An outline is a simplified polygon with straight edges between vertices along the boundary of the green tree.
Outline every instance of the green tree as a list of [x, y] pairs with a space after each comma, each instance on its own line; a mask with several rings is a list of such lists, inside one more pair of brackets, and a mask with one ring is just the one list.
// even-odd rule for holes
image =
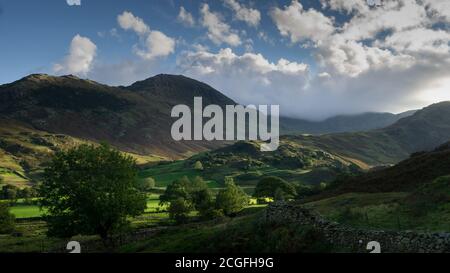
[[[172, 204], [175, 200], [177, 202], [174, 206], [177, 208], [183, 207], [182, 211], [186, 213], [186, 215], [193, 210], [197, 210], [203, 218], [208, 218], [212, 215], [211, 210], [214, 209], [214, 200], [213, 195], [206, 182], [199, 176], [198, 176], [191, 180], [185, 176], [168, 185], [164, 193], [160, 197], [160, 205], [169, 204], [169, 212], [171, 209]], [[177, 217], [175, 213], [170, 214], [171, 218]], [[184, 206], [181, 206], [180, 198], [184, 201]], [[187, 210], [191, 210], [188, 213]]]
[[234, 215], [243, 209], [248, 205], [249, 199], [247, 195], [241, 188], [237, 186], [231, 178], [226, 178], [225, 184], [225, 188], [219, 191], [216, 198], [216, 209], [222, 210], [225, 215], [230, 216]]
[[49, 236], [68, 237], [78, 234], [99, 234], [103, 240], [109, 238], [115, 233], [126, 227], [128, 223], [127, 217], [136, 216], [144, 212], [146, 205], [146, 196], [137, 189], [137, 169], [134, 159], [119, 152], [104, 144], [97, 147], [90, 145], [82, 145], [64, 152], [57, 153], [45, 169], [43, 182], [38, 192], [42, 198], [40, 205], [49, 211], [45, 217], [48, 224], [48, 232]]
[[0, 234], [4, 234], [9, 233], [13, 231], [15, 227], [15, 218], [13, 214], [9, 212], [9, 204], [7, 203], [0, 203]]
[[178, 223], [182, 223], [186, 222], [190, 212], [192, 211], [192, 203], [188, 200], [185, 199], [181, 197], [171, 201], [168, 209], [170, 218], [175, 220]]
[[275, 198], [277, 195], [277, 198], [287, 199], [292, 198], [296, 195], [296, 191], [295, 186], [291, 184], [280, 178], [274, 176], [270, 176], [264, 178], [260, 180], [255, 188], [254, 197], [260, 198], [263, 197], [268, 197]]
[[201, 171], [205, 168], [203, 168], [203, 165], [200, 161], [196, 161], [194, 164], [194, 169], [197, 170]]
[[4, 199], [12, 200], [14, 202], [16, 199], [18, 195], [19, 188], [15, 187], [17, 186], [9, 185], [4, 185], [2, 188], [1, 194], [1, 198]]
[[30, 204], [32, 202], [32, 198], [35, 197], [35, 193], [34, 189], [29, 187], [24, 187], [26, 188], [21, 189], [19, 194], [20, 198], [21, 198], [25, 199], [25, 203]]
[[189, 194], [189, 198], [192, 202], [194, 205], [196, 209], [203, 203], [208, 201], [209, 198], [211, 193], [206, 182], [204, 181], [202, 177], [197, 176], [192, 180], [187, 189], [187, 190]]
[[183, 177], [174, 181], [167, 186], [166, 189], [163, 194], [159, 197], [160, 201], [160, 205], [163, 205], [168, 204], [173, 200], [180, 198], [182, 198], [188, 200], [190, 199], [189, 192], [190, 185], [191, 183], [189, 179], [185, 176], [183, 176]]
[[155, 187], [156, 183], [154, 179], [152, 177], [148, 177], [143, 179], [139, 182], [139, 189], [142, 191], [146, 192], [151, 190]]
[[274, 195], [274, 200], [278, 201], [282, 201], [286, 200], [286, 196], [287, 197], [284, 191], [279, 188], [277, 188]]

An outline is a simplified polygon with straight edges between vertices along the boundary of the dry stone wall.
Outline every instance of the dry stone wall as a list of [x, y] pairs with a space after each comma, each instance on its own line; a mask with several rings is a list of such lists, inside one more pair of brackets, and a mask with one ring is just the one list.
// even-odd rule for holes
[[[421, 233], [405, 231], [403, 232], [362, 230], [342, 225], [335, 222], [328, 221], [318, 214], [295, 203], [275, 202], [269, 205], [266, 211], [265, 220], [269, 222], [292, 222], [312, 226], [320, 230], [329, 242], [338, 249], [342, 249], [346, 252], [354, 252], [367, 253], [376, 250], [378, 243], [381, 253], [439, 253], [450, 252], [450, 233]], [[368, 244], [375, 247], [368, 250]]]

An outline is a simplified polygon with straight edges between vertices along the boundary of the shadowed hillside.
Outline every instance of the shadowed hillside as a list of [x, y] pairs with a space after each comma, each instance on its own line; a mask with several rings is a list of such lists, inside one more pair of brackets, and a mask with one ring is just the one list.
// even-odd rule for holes
[[354, 192], [391, 192], [412, 191], [423, 185], [430, 183], [437, 178], [443, 176], [450, 174], [450, 143], [447, 143], [432, 151], [415, 153], [409, 158], [401, 162], [394, 166], [372, 171], [362, 175], [349, 178], [338, 185], [336, 189], [332, 191], [333, 193]]
[[56, 77], [40, 74], [31, 75], [13, 83], [0, 86], [0, 117], [18, 121], [38, 130], [59, 134], [64, 134], [97, 142], [106, 141], [122, 150], [140, 154], [154, 154], [171, 158], [178, 158], [190, 153], [201, 151], [220, 146], [221, 142], [174, 142], [170, 136], [170, 126], [174, 120], [170, 116], [171, 107], [180, 103], [191, 105], [195, 96], [202, 96], [204, 104], [215, 104], [222, 105], [235, 103], [217, 91], [205, 84], [182, 76], [161, 75], [136, 83], [129, 87], [111, 87], [87, 80], [83, 80], [73, 76]]
[[411, 116], [403, 118], [392, 125], [382, 129], [373, 130], [365, 132], [330, 134], [318, 136], [287, 136], [286, 139], [304, 144], [314, 146], [325, 150], [331, 153], [338, 154], [347, 158], [351, 158], [372, 166], [394, 164], [406, 158], [412, 153], [423, 151], [431, 150], [444, 143], [450, 139], [450, 102], [441, 102], [427, 107], [416, 112]]

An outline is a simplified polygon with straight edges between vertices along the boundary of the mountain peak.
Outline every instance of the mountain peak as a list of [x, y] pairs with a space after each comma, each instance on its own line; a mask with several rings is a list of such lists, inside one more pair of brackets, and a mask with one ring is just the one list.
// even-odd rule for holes
[[141, 81], [137, 81], [127, 88], [134, 89], [140, 89], [148, 87], [152, 88], [153, 87], [169, 86], [180, 85], [202, 85], [207, 86], [212, 89], [212, 88], [204, 83], [182, 75], [166, 74], [158, 74], [148, 78]]
[[53, 78], [54, 77], [44, 73], [33, 73], [35, 74], [31, 74], [22, 78], [21, 80], [29, 80], [34, 81], [47, 80], [51, 78]]
[[4, 88], [15, 87], [18, 89], [32, 90], [35, 89], [50, 86], [60, 86], [58, 87], [67, 86], [76, 86], [88, 88], [93, 88], [99, 86], [105, 86], [89, 79], [83, 79], [71, 74], [67, 75], [60, 76], [56, 76], [43, 73], [35, 73], [24, 77], [16, 81], [6, 84], [0, 86], [0, 88]]
[[24, 77], [17, 81], [15, 82], [31, 82], [35, 83], [48, 82], [54, 83], [66, 80], [77, 80], [84, 81], [84, 80], [72, 74], [60, 76], [56, 76], [43, 73], [34, 73]]
[[203, 97], [205, 104], [218, 103], [219, 105], [236, 104], [235, 102], [207, 84], [183, 75], [163, 74], [160, 74], [141, 81], [138, 81], [125, 88], [129, 90], [157, 98], [164, 98], [163, 101], [170, 101], [176, 104], [189, 102], [193, 102], [193, 97]]

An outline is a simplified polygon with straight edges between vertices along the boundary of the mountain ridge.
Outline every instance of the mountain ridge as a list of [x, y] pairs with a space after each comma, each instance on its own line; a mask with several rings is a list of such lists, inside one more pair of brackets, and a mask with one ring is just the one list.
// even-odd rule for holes
[[[178, 104], [192, 105], [194, 96], [202, 96], [204, 104], [214, 104], [222, 106], [237, 103], [205, 83], [180, 75], [161, 74], [125, 87], [113, 87], [70, 75], [57, 77], [44, 74], [33, 74], [8, 84], [0, 85], [0, 126], [8, 129], [13, 120], [27, 130], [35, 130], [39, 134], [55, 136], [64, 135], [85, 142], [100, 142], [105, 141], [125, 152], [139, 155], [171, 159], [187, 158], [197, 153], [223, 147], [230, 143], [222, 141], [174, 141], [170, 136], [171, 124], [176, 120], [170, 116], [171, 108]], [[443, 102], [418, 111], [411, 115], [400, 119], [385, 128], [359, 132], [324, 134], [315, 136], [305, 135], [282, 136], [282, 141], [294, 142], [303, 147], [311, 147], [334, 155], [346, 162], [354, 163], [363, 168], [386, 164], [393, 164], [407, 157], [411, 153], [432, 148], [450, 139], [450, 102]], [[14, 158], [16, 164], [27, 166], [31, 157], [42, 158], [36, 154], [47, 149], [38, 147], [29, 153], [15, 155], [10, 151], [1, 150], [9, 159]], [[2, 138], [7, 138], [10, 133], [5, 130]], [[18, 146], [27, 146], [25, 142]]]
[[371, 166], [394, 164], [406, 158], [411, 154], [417, 152], [431, 150], [450, 139], [450, 101], [443, 101], [445, 102], [436, 103], [417, 111], [412, 116], [401, 118], [395, 123], [384, 128], [371, 130], [364, 132], [359, 132], [328, 134], [316, 136], [286, 136], [289, 140], [299, 142], [320, 148], [339, 155], [359, 160]]
[[331, 117], [321, 121], [311, 121], [303, 119], [286, 117], [281, 117], [281, 122], [280, 120], [282, 134], [327, 134], [332, 133], [353, 132], [364, 131], [383, 128], [391, 125], [402, 118], [410, 116], [418, 110], [411, 110], [397, 114], [386, 112], [368, 112], [350, 115], [339, 115]]
[[447, 142], [430, 151], [414, 153], [408, 158], [391, 167], [384, 168], [376, 170], [357, 176], [345, 179], [329, 192], [325, 192], [325, 195], [331, 195], [352, 192], [393, 192], [414, 191], [416, 188], [432, 182], [436, 178], [450, 174], [450, 142]]

